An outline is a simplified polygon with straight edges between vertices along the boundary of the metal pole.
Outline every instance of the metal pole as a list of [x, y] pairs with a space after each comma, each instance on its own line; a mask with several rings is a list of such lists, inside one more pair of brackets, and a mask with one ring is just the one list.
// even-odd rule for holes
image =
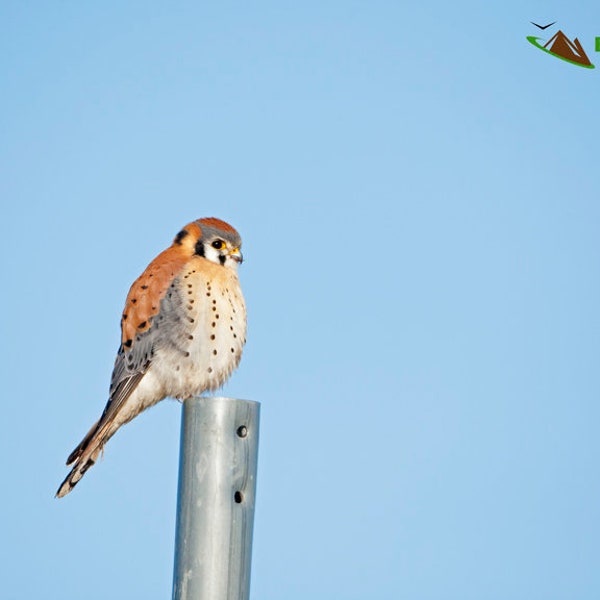
[[259, 428], [259, 403], [227, 398], [208, 398], [196, 397], [184, 401], [182, 420], [173, 592], [173, 600], [249, 600], [249, 590]]

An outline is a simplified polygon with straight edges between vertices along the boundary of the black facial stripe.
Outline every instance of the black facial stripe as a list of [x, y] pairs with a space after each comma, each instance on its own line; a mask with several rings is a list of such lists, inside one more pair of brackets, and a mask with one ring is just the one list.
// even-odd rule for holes
[[187, 236], [189, 232], [188, 231], [184, 229], [179, 232], [175, 238], [174, 241], [175, 244], [180, 245], [183, 239]]
[[200, 240], [198, 240], [195, 246], [195, 255], [205, 257], [204, 246], [201, 238]]
[[224, 265], [226, 260], [226, 256], [224, 255], [219, 255], [219, 260], [221, 265]]

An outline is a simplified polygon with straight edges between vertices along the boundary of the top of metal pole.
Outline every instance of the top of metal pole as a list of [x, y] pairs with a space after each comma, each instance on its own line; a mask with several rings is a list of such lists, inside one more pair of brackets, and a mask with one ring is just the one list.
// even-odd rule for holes
[[183, 409], [173, 594], [174, 600], [248, 600], [249, 588], [258, 447], [259, 403], [222, 397], [212, 398], [197, 397], [185, 401]]

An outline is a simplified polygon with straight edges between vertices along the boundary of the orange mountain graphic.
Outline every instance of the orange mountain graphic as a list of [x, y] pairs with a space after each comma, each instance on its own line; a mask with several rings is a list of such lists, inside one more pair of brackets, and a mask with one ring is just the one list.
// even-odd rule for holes
[[589, 59], [579, 41], [577, 37], [572, 41], [560, 30], [543, 46], [551, 52], [568, 60], [579, 64], [588, 66], [592, 64]]

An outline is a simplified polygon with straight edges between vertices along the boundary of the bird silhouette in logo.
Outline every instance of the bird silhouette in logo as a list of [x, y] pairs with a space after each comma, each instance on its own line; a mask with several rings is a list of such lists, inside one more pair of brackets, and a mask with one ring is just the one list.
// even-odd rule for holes
[[556, 23], [557, 22], [553, 22], [547, 25], [543, 26], [542, 26], [536, 23], [532, 22], [531, 23], [537, 27], [542, 30], [544, 30], [549, 27]]

